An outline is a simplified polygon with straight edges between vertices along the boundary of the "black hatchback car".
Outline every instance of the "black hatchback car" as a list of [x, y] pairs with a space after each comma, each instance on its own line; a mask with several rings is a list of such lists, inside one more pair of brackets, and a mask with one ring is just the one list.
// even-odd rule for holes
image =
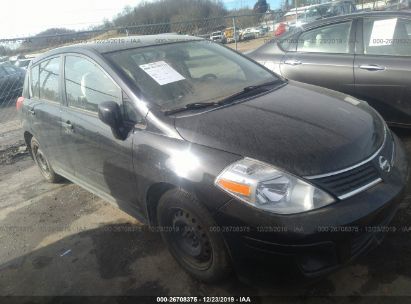
[[316, 275], [336, 268], [381, 240], [381, 226], [387, 225], [396, 212], [407, 177], [407, 162], [401, 142], [387, 127], [382, 118], [366, 103], [344, 94], [305, 84], [285, 80], [243, 56], [221, 45], [192, 37], [163, 35], [159, 36], [132, 37], [64, 47], [50, 51], [33, 60], [29, 67], [23, 94], [16, 104], [23, 118], [24, 138], [43, 176], [50, 182], [56, 182], [63, 176], [116, 205], [145, 222], [158, 228], [171, 253], [184, 269], [199, 279], [210, 281], [224, 277], [234, 265], [238, 272], [258, 261], [268, 262], [290, 260], [306, 275]]
[[288, 33], [278, 39], [273, 40], [247, 55], [257, 61], [281, 75], [287, 78], [340, 91], [366, 101], [377, 110], [392, 125], [407, 127], [411, 127], [411, 12], [395, 12], [366, 12], [329, 18], [307, 24]]

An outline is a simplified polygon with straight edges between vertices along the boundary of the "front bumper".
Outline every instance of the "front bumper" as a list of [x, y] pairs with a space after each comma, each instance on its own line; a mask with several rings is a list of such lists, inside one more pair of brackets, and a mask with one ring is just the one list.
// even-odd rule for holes
[[397, 210], [402, 199], [408, 176], [408, 166], [403, 146], [395, 135], [395, 162], [390, 174], [384, 175], [384, 181], [347, 199], [338, 201], [328, 206], [313, 211], [291, 215], [281, 215], [265, 212], [233, 199], [219, 209], [215, 215], [215, 219], [223, 234], [235, 267], [239, 275], [252, 272], [261, 273], [261, 265], [266, 272], [271, 265], [277, 269], [285, 264], [295, 266], [300, 273], [307, 277], [315, 277], [329, 272], [345, 264], [361, 254], [379, 244], [382, 240], [386, 232], [395, 231], [396, 228], [389, 225]]

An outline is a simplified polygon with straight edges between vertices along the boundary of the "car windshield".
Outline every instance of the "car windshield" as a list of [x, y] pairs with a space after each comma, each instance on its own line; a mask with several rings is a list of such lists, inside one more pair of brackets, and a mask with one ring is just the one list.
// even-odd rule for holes
[[217, 44], [205, 41], [196, 41], [180, 42], [125, 50], [106, 54], [110, 61], [116, 65], [136, 86], [147, 101], [157, 104], [165, 111], [180, 108], [192, 103], [203, 103], [216, 102], [242, 91], [247, 87], [280, 80], [276, 75], [233, 51]]

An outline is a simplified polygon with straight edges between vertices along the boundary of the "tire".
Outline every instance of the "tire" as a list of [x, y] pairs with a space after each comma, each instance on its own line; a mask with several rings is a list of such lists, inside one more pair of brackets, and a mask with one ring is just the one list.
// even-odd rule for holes
[[191, 195], [178, 189], [173, 189], [166, 192], [161, 198], [157, 207], [157, 221], [159, 225], [161, 235], [170, 252], [184, 270], [197, 279], [206, 282], [217, 282], [227, 277], [231, 272], [230, 258], [222, 236], [219, 232], [210, 232], [211, 227], [216, 226], [208, 211]]
[[42, 150], [40, 145], [36, 138], [32, 137], [31, 142], [31, 151], [33, 158], [38, 166], [43, 177], [50, 183], [57, 183], [61, 181], [62, 177], [54, 172], [54, 171], [47, 158]]

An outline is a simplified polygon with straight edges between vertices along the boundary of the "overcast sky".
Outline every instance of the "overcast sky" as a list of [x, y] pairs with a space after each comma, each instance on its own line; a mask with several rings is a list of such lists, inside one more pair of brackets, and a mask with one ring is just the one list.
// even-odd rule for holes
[[[92, 0], [70, 0], [66, 1], [52, 0], [5, 0], [1, 3], [0, 18], [0, 38], [7, 38], [31, 36], [48, 28], [55, 27], [64, 27], [77, 30], [84, 29], [91, 25], [99, 24], [105, 18], [111, 20], [112, 17], [121, 11], [126, 5], [135, 6], [143, 0], [116, 0], [112, 1]], [[247, 6], [252, 7], [257, 0], [223, 0], [227, 8], [232, 9]], [[276, 5], [281, 0], [269, 0], [271, 7], [276, 9]]]

